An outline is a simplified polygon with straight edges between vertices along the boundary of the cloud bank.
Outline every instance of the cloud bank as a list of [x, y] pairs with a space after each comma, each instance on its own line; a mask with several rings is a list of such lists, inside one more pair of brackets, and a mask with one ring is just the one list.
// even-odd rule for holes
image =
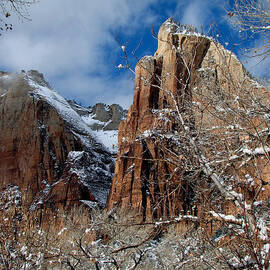
[[[141, 28], [151, 25], [157, 19], [149, 7], [157, 0], [147, 0], [134, 2], [130, 0], [82, 0], [78, 1], [70, 0], [42, 0], [30, 8], [31, 23], [14, 23], [14, 30], [1, 37], [0, 68], [16, 72], [22, 70], [36, 69], [45, 74], [53, 86], [63, 95], [69, 98], [78, 98], [85, 104], [101, 101], [109, 103], [117, 101], [117, 95], [124, 106], [128, 106], [128, 101], [123, 102], [124, 96], [129, 99], [132, 92], [132, 84], [128, 82], [126, 75], [119, 75], [115, 78], [113, 62], [115, 61], [115, 50], [118, 49], [114, 39], [113, 32], [126, 32], [131, 34]], [[109, 92], [113, 93], [111, 98]]]
[[[29, 10], [32, 22], [14, 22], [15, 16], [11, 17], [15, 29], [0, 37], [1, 48], [0, 53], [0, 69], [15, 72], [22, 70], [36, 69], [44, 74], [50, 83], [60, 94], [69, 99], [74, 99], [85, 105], [92, 105], [98, 102], [103, 102], [108, 104], [119, 103], [127, 109], [132, 101], [133, 91], [133, 82], [130, 78], [131, 74], [115, 69], [115, 64], [122, 62], [119, 57], [120, 50], [115, 40], [115, 33], [118, 33], [122, 41], [128, 41], [131, 48], [135, 49], [142, 36], [148, 37], [143, 41], [140, 56], [153, 53], [155, 49], [153, 45], [156, 41], [152, 39], [150, 31], [152, 24], [157, 28], [168, 16], [173, 16], [182, 23], [193, 25], [200, 29], [203, 24], [206, 33], [209, 25], [214, 22], [225, 25], [229, 28], [223, 1], [217, 0], [196, 0], [192, 1], [184, 0], [92, 0], [41, 0], [36, 4], [31, 6]], [[266, 71], [269, 65], [267, 63], [262, 70]], [[228, 31], [223, 27], [222, 31]]]

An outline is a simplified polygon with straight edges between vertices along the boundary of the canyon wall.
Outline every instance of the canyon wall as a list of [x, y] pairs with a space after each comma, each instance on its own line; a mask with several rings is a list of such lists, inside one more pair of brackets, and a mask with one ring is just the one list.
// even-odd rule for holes
[[[120, 123], [118, 140], [119, 148], [111, 191], [107, 203], [108, 208], [118, 207], [135, 209], [143, 220], [175, 217], [181, 215], [200, 216], [203, 220], [205, 213], [203, 209], [216, 200], [223, 200], [220, 191], [212, 181], [213, 175], [219, 175], [219, 180], [226, 189], [253, 194], [261, 187], [262, 181], [268, 183], [268, 149], [267, 143], [262, 146], [259, 139], [257, 141], [250, 138], [260, 130], [263, 138], [267, 137], [268, 124], [260, 113], [256, 114], [256, 102], [261, 102], [261, 108], [267, 108], [270, 100], [269, 93], [256, 82], [251, 79], [236, 56], [214, 40], [198, 33], [193, 27], [180, 25], [169, 18], [160, 28], [158, 35], [158, 48], [154, 56], [143, 57], [136, 65], [133, 103], [129, 110], [127, 119]], [[260, 197], [269, 198], [269, 188], [267, 183]], [[255, 153], [259, 146], [266, 150], [266, 156]], [[230, 203], [220, 201], [223, 208], [230, 209]], [[259, 169], [260, 173], [254, 169], [254, 161]]]
[[[42, 74], [35, 71], [18, 74], [1, 72], [0, 77], [0, 123], [1, 127], [0, 140], [0, 192], [7, 192], [17, 189], [17, 195], [21, 195], [20, 204], [23, 208], [24, 213], [37, 211], [46, 208], [56, 214], [59, 208], [66, 209], [82, 203], [93, 207], [105, 205], [111, 183], [114, 166], [112, 155], [106, 147], [102, 145], [92, 132], [91, 128], [83, 121], [81, 117], [70, 105], [66, 100], [54, 91], [44, 79]], [[86, 115], [92, 115], [86, 109]], [[77, 106], [79, 111], [83, 107]]]

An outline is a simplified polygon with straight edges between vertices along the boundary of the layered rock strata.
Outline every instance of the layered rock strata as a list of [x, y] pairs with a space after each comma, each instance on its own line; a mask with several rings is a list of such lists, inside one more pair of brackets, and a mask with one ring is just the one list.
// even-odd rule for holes
[[[180, 25], [169, 18], [161, 27], [158, 34], [158, 48], [154, 56], [143, 57], [136, 66], [135, 73], [135, 83], [133, 103], [129, 110], [127, 119], [120, 123], [118, 140], [119, 148], [114, 177], [107, 205], [110, 209], [116, 205], [127, 209], [132, 208], [142, 215], [142, 220], [173, 217], [181, 215], [200, 215], [201, 211], [213, 196], [213, 200], [220, 197], [211, 183], [212, 172], [216, 172], [231, 191], [240, 180], [244, 183], [249, 175], [254, 181], [254, 185], [246, 188], [251, 193], [258, 189], [261, 183], [260, 176], [267, 182], [267, 174], [258, 175], [250, 162], [252, 154], [244, 151], [245, 147], [255, 150], [259, 141], [249, 140], [251, 135], [266, 129], [268, 125], [258, 114], [252, 115], [251, 111], [256, 109], [248, 93], [254, 93], [254, 100], [264, 100], [266, 108], [269, 104], [270, 98], [268, 92], [248, 77], [242, 65], [234, 55], [212, 39], [197, 33], [196, 29]], [[269, 166], [262, 157], [253, 156], [261, 165], [262, 171], [266, 172]], [[246, 102], [245, 109], [236, 104], [238, 99]], [[269, 188], [262, 197], [269, 196]]]
[[97, 120], [89, 124], [90, 128], [94, 130], [101, 130], [105, 131], [118, 130], [119, 123], [126, 118], [127, 114], [127, 110], [123, 109], [120, 105], [117, 104], [107, 105], [103, 103], [97, 103], [97, 104], [93, 106], [89, 106], [88, 108], [84, 108], [76, 103], [76, 102], [70, 100], [69, 103], [76, 112], [81, 116], [87, 116], [87, 117], [91, 116], [92, 120]]
[[61, 207], [66, 208], [82, 202], [88, 204], [104, 206], [110, 187], [114, 162], [109, 151], [100, 143], [94, 137], [90, 128], [72, 108], [65, 99], [52, 90], [41, 74], [36, 71], [31, 71], [26, 73], [16, 74], [0, 73], [0, 123], [1, 127], [0, 140], [0, 174], [1, 192], [14, 186], [18, 188], [24, 212], [36, 210], [48, 207], [52, 210]]

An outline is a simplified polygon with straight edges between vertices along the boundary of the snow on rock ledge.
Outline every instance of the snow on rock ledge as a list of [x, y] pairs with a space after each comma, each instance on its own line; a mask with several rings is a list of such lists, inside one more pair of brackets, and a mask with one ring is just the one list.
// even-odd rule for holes
[[37, 210], [41, 205], [70, 206], [83, 201], [92, 201], [99, 205], [104, 206], [110, 187], [114, 162], [109, 148], [104, 145], [97, 135], [74, 108], [45, 81], [43, 75], [33, 70], [26, 73], [16, 74], [0, 72], [0, 117], [3, 128], [0, 134], [0, 170], [1, 192], [8, 188], [9, 184], [17, 186], [22, 193], [23, 205], [28, 209]]

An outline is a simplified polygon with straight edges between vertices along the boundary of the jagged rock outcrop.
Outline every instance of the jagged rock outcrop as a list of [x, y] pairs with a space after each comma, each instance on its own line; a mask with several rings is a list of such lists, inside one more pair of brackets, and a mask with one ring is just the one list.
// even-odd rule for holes
[[117, 148], [118, 142], [117, 144], [118, 129], [119, 123], [126, 118], [127, 114], [127, 110], [123, 109], [120, 105], [117, 104], [107, 105], [103, 103], [97, 103], [96, 105], [85, 108], [81, 106], [74, 101], [69, 100], [69, 103], [74, 110], [81, 116], [83, 120], [92, 130], [93, 135], [105, 146], [106, 146], [107, 150], [111, 152], [115, 156], [117, 153]]
[[[117, 205], [127, 209], [132, 208], [142, 215], [142, 220], [173, 217], [181, 214], [198, 216], [210, 201], [218, 200], [219, 196], [214, 197], [215, 189], [211, 184], [212, 170], [209, 164], [222, 176], [222, 179], [232, 190], [241, 179], [245, 181], [249, 175], [255, 185], [247, 187], [250, 193], [260, 186], [260, 180], [254, 169], [249, 163], [245, 146], [249, 149], [258, 147], [254, 141], [248, 140], [247, 136], [267, 128], [267, 123], [257, 115], [252, 115], [251, 110], [255, 111], [254, 104], [255, 97], [250, 98], [249, 93], [253, 92], [257, 100], [265, 100], [267, 105], [270, 100], [269, 94], [248, 77], [242, 65], [234, 55], [212, 39], [197, 33], [196, 29], [188, 26], [182, 26], [169, 18], [161, 27], [158, 34], [158, 48], [154, 56], [143, 57], [138, 63], [135, 70], [135, 83], [133, 103], [129, 110], [127, 119], [120, 123], [118, 140], [119, 148], [114, 177], [109, 197], [107, 203], [108, 209]], [[262, 158], [259, 162], [266, 172], [268, 165]], [[237, 99], [247, 103], [242, 107], [237, 105]], [[268, 187], [263, 196], [270, 196]], [[262, 174], [263, 179], [267, 182], [267, 174]], [[252, 117], [248, 120], [244, 112]], [[228, 202], [224, 208], [230, 209]], [[234, 165], [230, 164], [233, 159]]]
[[109, 151], [92, 132], [91, 128], [85, 123], [81, 117], [69, 104], [65, 99], [52, 90], [41, 74], [36, 71], [30, 71], [26, 73], [14, 74], [1, 72], [0, 77], [0, 124], [1, 128], [0, 139], [0, 192], [9, 189], [13, 186], [18, 188], [25, 212], [48, 207], [52, 210], [60, 207], [65, 208], [83, 202], [87, 204], [104, 206], [111, 184], [114, 162]]
[[91, 125], [90, 125], [93, 130], [99, 130], [101, 129], [105, 131], [116, 130], [118, 130], [119, 123], [126, 118], [127, 114], [127, 110], [125, 110], [119, 105], [118, 104], [106, 105], [103, 103], [98, 103], [92, 107], [88, 107], [92, 115], [93, 119], [98, 120]]
[[97, 131], [101, 130], [106, 131], [118, 130], [118, 127], [121, 121], [125, 119], [127, 115], [127, 110], [123, 109], [120, 105], [117, 104], [107, 105], [103, 103], [97, 103], [96, 105], [85, 108], [76, 103], [75, 101], [70, 100], [68, 101], [71, 106], [80, 116], [85, 117], [91, 118], [92, 121], [88, 123], [92, 130], [96, 130]]

